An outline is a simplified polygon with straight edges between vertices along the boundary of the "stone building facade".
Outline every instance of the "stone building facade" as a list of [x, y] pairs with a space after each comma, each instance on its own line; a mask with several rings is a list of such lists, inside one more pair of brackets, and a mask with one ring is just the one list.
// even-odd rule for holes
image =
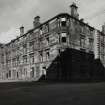
[[[20, 29], [20, 36], [9, 43], [5, 44], [0, 44], [0, 79], [2, 80], [6, 79], [11, 80], [32, 80], [37, 81], [42, 75], [46, 75], [46, 71], [48, 67], [52, 64], [53, 60], [58, 56], [60, 52], [64, 52], [66, 48], [70, 48], [82, 51], [88, 53], [96, 55], [96, 58], [100, 58], [104, 63], [105, 61], [105, 57], [103, 57], [105, 53], [103, 51], [104, 38], [104, 33], [97, 30], [92, 27], [86, 23], [85, 23], [83, 19], [79, 19], [78, 8], [74, 2], [70, 7], [71, 9], [71, 14], [65, 13], [58, 14], [58, 15], [43, 23], [40, 23], [40, 17], [38, 16], [35, 17], [33, 22], [33, 26], [34, 28], [30, 30], [26, 33], [24, 33], [24, 29], [23, 25]], [[97, 39], [97, 43], [95, 45], [94, 41], [96, 39]], [[96, 48], [97, 51], [95, 51], [95, 46]]]
[[105, 24], [103, 25], [102, 26], [102, 31], [98, 30], [95, 29], [95, 34], [94, 38], [95, 42], [94, 44], [95, 50], [94, 48], [95, 52], [94, 50], [95, 54], [95, 58], [98, 59], [100, 59], [102, 63], [104, 66], [105, 68]]

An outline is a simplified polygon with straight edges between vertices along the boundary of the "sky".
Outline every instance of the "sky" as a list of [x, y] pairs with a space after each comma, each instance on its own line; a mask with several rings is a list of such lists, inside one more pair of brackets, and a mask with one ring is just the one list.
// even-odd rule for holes
[[80, 18], [84, 18], [85, 22], [98, 29], [101, 29], [101, 27], [105, 22], [105, 0], [0, 0], [0, 43], [7, 43], [11, 41], [13, 39], [20, 35], [19, 32], [19, 27], [21, 27], [23, 25], [25, 28], [25, 32], [26, 32], [33, 27], [33, 18], [38, 15], [41, 17], [41, 21], [42, 23], [60, 13], [65, 12], [70, 13], [70, 8], [69, 6], [73, 3], [71, 2], [76, 2], [76, 3], [79, 8], [78, 7], [78, 12], [80, 16]]

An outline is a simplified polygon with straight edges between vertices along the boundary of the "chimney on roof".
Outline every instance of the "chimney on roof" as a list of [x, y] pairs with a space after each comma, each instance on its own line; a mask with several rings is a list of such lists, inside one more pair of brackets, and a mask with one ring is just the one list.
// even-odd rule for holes
[[82, 18], [79, 20], [82, 22], [84, 22], [84, 19]]
[[71, 12], [71, 16], [75, 18], [79, 19], [79, 15], [77, 11], [78, 9], [79, 8], [75, 5], [77, 4], [73, 2], [71, 6], [70, 4]]
[[21, 37], [24, 33], [24, 27], [22, 25], [20, 28], [20, 35]]
[[102, 24], [102, 31], [105, 35], [105, 22], [103, 26]]
[[33, 24], [34, 29], [35, 28], [40, 25], [40, 16], [36, 16], [34, 19]]
[[73, 2], [71, 6], [70, 4], [71, 12], [71, 16], [76, 18], [79, 19], [79, 15], [77, 11], [78, 10], [78, 6], [77, 8], [76, 3]]

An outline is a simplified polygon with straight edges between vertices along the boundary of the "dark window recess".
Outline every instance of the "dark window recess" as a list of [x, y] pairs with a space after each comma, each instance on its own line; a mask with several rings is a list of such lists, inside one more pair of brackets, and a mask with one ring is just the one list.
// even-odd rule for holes
[[49, 53], [48, 51], [47, 54], [48, 58], [50, 54]]
[[48, 55], [46, 56], [48, 61], [50, 57], [50, 53], [49, 52], [45, 53]]
[[49, 43], [49, 38], [50, 37], [46, 38], [47, 42], [48, 45]]
[[64, 28], [66, 25], [66, 21], [62, 21], [61, 24]]
[[6, 73], [6, 77], [8, 78], [8, 73]]
[[66, 43], [66, 37], [62, 37], [62, 42], [65, 43]]
[[18, 71], [17, 73], [17, 79], [19, 76]]
[[43, 68], [44, 69], [46, 69], [45, 65]]
[[11, 77], [11, 71], [9, 71], [9, 77]]
[[62, 52], [60, 51], [62, 50], [58, 49], [59, 54]]

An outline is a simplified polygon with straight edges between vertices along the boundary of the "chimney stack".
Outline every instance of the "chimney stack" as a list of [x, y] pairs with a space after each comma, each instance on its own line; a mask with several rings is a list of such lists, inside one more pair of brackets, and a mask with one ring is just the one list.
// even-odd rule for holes
[[79, 20], [82, 22], [84, 22], [84, 19], [82, 18]]
[[40, 25], [40, 16], [36, 16], [34, 19], [33, 24], [34, 29], [35, 28]]
[[73, 2], [71, 6], [70, 4], [71, 12], [71, 16], [75, 18], [79, 19], [79, 15], [77, 11], [78, 9], [79, 8], [75, 5], [77, 4]]
[[20, 35], [21, 37], [24, 33], [24, 27], [22, 25], [20, 28]]

